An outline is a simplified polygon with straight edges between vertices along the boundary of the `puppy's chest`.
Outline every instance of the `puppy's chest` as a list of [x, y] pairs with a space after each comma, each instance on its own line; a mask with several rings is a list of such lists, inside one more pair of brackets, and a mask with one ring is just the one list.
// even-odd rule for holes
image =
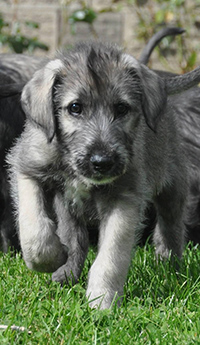
[[76, 217], [84, 217], [86, 221], [86, 222], [95, 220], [98, 218], [96, 204], [92, 190], [88, 188], [84, 185], [82, 184], [74, 183], [68, 184], [68, 182], [65, 186], [64, 196], [65, 202], [68, 206], [70, 213]]

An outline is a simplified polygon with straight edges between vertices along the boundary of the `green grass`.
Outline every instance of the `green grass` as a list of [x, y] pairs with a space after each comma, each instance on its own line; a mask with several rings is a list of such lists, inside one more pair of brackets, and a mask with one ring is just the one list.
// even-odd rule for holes
[[[112, 310], [99, 311], [89, 309], [85, 294], [85, 288], [88, 270], [94, 257], [94, 252], [91, 250], [88, 256], [80, 283], [75, 286], [61, 289], [59, 284], [51, 282], [51, 276], [47, 274], [38, 274], [27, 269], [20, 255], [0, 254], [0, 324], [10, 326], [5, 330], [0, 330], [0, 344], [23, 344], [27, 345], [32, 344], [82, 344], [110, 344], [114, 345], [123, 344], [160, 344], [164, 345], [177, 344], [185, 345], [200, 344], [200, 251], [198, 247], [186, 248], [178, 274], [170, 263], [156, 263], [153, 249], [148, 245], [146, 248], [138, 248], [132, 262], [125, 288], [125, 296], [123, 304], [120, 308], [114, 306]], [[24, 326], [26, 331], [11, 330], [11, 325]]]

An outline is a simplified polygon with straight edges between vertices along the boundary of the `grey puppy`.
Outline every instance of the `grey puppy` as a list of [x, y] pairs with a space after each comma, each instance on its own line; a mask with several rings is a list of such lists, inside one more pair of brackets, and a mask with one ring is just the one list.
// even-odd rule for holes
[[[25, 115], [21, 107], [20, 100], [20, 95], [25, 84], [30, 79], [34, 72], [47, 62], [47, 59], [19, 54], [0, 54], [0, 250], [7, 252], [10, 246], [13, 249], [19, 249], [19, 243], [15, 225], [12, 212], [12, 206], [7, 178], [7, 173], [6, 169], [5, 156], [15, 140], [22, 132], [25, 120]], [[175, 35], [180, 34], [185, 30], [178, 28], [165, 27], [153, 36], [142, 53], [140, 60], [147, 61], [153, 49], [159, 42], [162, 38], [168, 35]], [[90, 232], [90, 239], [94, 240], [96, 232], [94, 229]]]
[[27, 117], [26, 128], [8, 156], [11, 184], [19, 231], [20, 242], [25, 262], [29, 268], [44, 272], [54, 272], [52, 278], [62, 283], [67, 279], [78, 280], [87, 254], [88, 244], [88, 226], [94, 225], [99, 227], [98, 254], [90, 270], [87, 291], [91, 307], [99, 305], [102, 309], [110, 307], [113, 299], [122, 296], [124, 283], [130, 262], [132, 248], [142, 232], [145, 210], [148, 202], [153, 202], [159, 218], [153, 235], [157, 254], [167, 258], [170, 252], [180, 258], [183, 250], [185, 233], [183, 218], [188, 193], [186, 159], [181, 148], [176, 115], [168, 99], [168, 94], [180, 91], [197, 83], [200, 79], [200, 68], [184, 76], [162, 79], [155, 73], [116, 47], [98, 43], [79, 45], [73, 50], [65, 55], [61, 54], [42, 69], [37, 71], [25, 87], [22, 94], [22, 105]]

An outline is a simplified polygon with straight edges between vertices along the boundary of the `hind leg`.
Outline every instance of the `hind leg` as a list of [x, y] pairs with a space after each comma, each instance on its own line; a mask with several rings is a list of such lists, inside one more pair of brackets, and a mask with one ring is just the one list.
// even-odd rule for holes
[[153, 238], [156, 250], [157, 255], [165, 258], [168, 257], [170, 252], [180, 258], [181, 258], [184, 246], [185, 240], [185, 232], [186, 234], [185, 226], [183, 221], [185, 213], [186, 197], [186, 193], [176, 185], [175, 186], [171, 185], [170, 187], [163, 190], [161, 194], [156, 197], [155, 203], [157, 211], [158, 219]]

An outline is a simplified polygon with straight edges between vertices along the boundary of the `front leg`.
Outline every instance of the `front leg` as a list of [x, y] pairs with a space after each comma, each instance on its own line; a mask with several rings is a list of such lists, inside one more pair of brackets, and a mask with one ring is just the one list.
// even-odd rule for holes
[[24, 175], [21, 174], [17, 176], [17, 198], [18, 202], [17, 206], [20, 242], [24, 259], [27, 266], [31, 269], [43, 272], [54, 272], [59, 267], [65, 263], [67, 259], [67, 247], [62, 244], [56, 232], [57, 225], [55, 223], [47, 214], [45, 205], [49, 201], [45, 199], [45, 194], [38, 182]]
[[93, 307], [99, 306], [102, 310], [111, 306], [113, 300], [119, 299], [123, 294], [123, 287], [127, 274], [131, 258], [131, 253], [135, 240], [135, 230], [139, 223], [139, 212], [135, 209], [134, 211], [133, 202], [125, 205], [114, 208], [110, 214], [106, 216], [101, 225], [100, 232], [100, 239], [98, 255], [91, 268], [89, 274], [89, 278], [87, 290], [87, 295], [90, 301], [90, 306]]
[[77, 283], [80, 277], [82, 270], [88, 251], [89, 241], [87, 228], [83, 216], [79, 219], [74, 215], [70, 213], [68, 207], [66, 207], [66, 203], [61, 194], [56, 195], [55, 205], [58, 221], [58, 233], [60, 240], [68, 249], [68, 258], [66, 263], [60, 267], [54, 272], [52, 276], [52, 280], [62, 283], [70, 281], [73, 284]]

